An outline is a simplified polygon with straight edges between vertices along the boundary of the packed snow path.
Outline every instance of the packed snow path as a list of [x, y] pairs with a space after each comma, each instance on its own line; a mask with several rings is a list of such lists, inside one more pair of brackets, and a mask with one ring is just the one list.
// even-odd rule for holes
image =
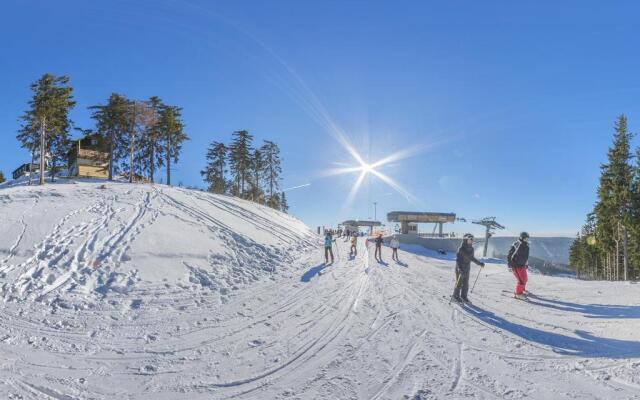
[[475, 306], [465, 309], [447, 303], [453, 284], [453, 262], [449, 256], [421, 256], [400, 251], [401, 264], [390, 260], [390, 249], [383, 249], [384, 264], [374, 261], [361, 240], [356, 258], [348, 259], [348, 244], [337, 238], [336, 264], [323, 266], [321, 240], [293, 218], [239, 200], [160, 186], [112, 185], [100, 190], [97, 184], [82, 183], [45, 188], [13, 188], [0, 190], [0, 267], [4, 301], [0, 314], [0, 398], [103, 399], [460, 399], [631, 399], [640, 398], [640, 313], [638, 288], [631, 284], [591, 282], [531, 275], [529, 289], [537, 295], [530, 304], [515, 300], [502, 290], [512, 290], [514, 280], [502, 264], [487, 264], [472, 296]]

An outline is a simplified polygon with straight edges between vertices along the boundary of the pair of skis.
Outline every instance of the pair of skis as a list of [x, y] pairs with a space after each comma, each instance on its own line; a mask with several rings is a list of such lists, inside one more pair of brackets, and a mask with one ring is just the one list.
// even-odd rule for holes
[[[536, 295], [530, 292], [526, 292], [526, 296], [522, 297], [517, 297], [511, 292], [507, 290], [502, 290], [502, 294], [503, 296], [526, 302], [530, 302], [529, 297], [536, 298]], [[448, 299], [450, 304], [456, 304], [462, 306], [472, 307], [474, 303], [454, 299], [453, 296], [443, 296], [443, 298]]]
[[454, 297], [452, 296], [445, 296], [443, 295], [442, 297], [449, 300], [449, 304], [456, 304], [462, 306], [466, 306], [464, 305], [471, 306], [474, 304], [472, 302], [468, 301], [466, 302], [460, 299], [461, 300], [454, 299]]
[[516, 296], [514, 293], [507, 290], [502, 290], [502, 294], [506, 297], [511, 297], [517, 300], [528, 302], [530, 301], [528, 297], [534, 298], [538, 297], [536, 295], [528, 291], [526, 291], [524, 296], [520, 297]]

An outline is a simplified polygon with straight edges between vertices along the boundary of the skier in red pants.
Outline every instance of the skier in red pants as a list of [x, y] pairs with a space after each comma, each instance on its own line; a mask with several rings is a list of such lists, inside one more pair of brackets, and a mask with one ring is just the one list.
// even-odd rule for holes
[[511, 270], [516, 278], [517, 282], [514, 296], [519, 299], [526, 300], [525, 289], [528, 278], [527, 270], [528, 266], [529, 248], [528, 240], [530, 235], [526, 232], [522, 232], [519, 238], [511, 247], [508, 254], [507, 259], [510, 270]]

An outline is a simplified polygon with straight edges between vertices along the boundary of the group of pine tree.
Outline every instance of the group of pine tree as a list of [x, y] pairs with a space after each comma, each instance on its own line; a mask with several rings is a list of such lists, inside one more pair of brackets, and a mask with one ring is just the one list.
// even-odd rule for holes
[[[72, 129], [81, 131], [82, 135], [94, 135], [99, 138], [108, 156], [108, 176], [111, 181], [117, 173], [124, 173], [132, 180], [136, 177], [143, 176], [153, 183], [155, 173], [162, 167], [166, 168], [167, 183], [171, 184], [171, 164], [178, 161], [183, 142], [189, 139], [185, 133], [180, 107], [165, 104], [160, 98], [154, 96], [146, 100], [135, 100], [116, 93], [111, 94], [105, 104], [100, 104], [89, 107], [92, 113], [91, 117], [95, 122], [95, 128], [84, 130], [75, 127], [69, 115], [76, 104], [68, 77], [45, 74], [30, 86], [33, 93], [28, 109], [21, 118], [22, 123], [17, 137], [22, 147], [30, 151], [32, 163], [44, 153], [49, 161], [49, 169], [52, 181], [59, 169], [65, 166], [72, 143], [71, 133]], [[42, 174], [40, 183], [44, 184], [44, 174]]]
[[631, 142], [633, 135], [629, 132], [626, 117], [622, 115], [616, 120], [613, 144], [609, 150], [607, 162], [601, 165], [601, 174], [597, 194], [597, 200], [592, 212], [588, 214], [586, 222], [570, 249], [570, 263], [576, 270], [578, 277], [585, 279], [596, 279], [617, 280], [638, 279], [640, 272], [640, 147], [635, 149], [635, 154], [632, 153]]
[[[92, 135], [100, 140], [104, 151], [108, 156], [108, 179], [112, 181], [117, 173], [128, 177], [130, 181], [143, 176], [153, 184], [155, 173], [164, 167], [166, 171], [166, 184], [171, 185], [171, 165], [178, 162], [183, 143], [189, 139], [185, 132], [180, 107], [166, 104], [155, 95], [147, 100], [131, 99], [114, 92], [105, 103], [88, 107], [96, 126], [92, 129], [78, 129], [70, 119], [70, 112], [76, 105], [68, 77], [45, 74], [30, 86], [33, 93], [28, 109], [21, 117], [21, 126], [17, 136], [21, 146], [29, 151], [32, 165], [44, 153], [49, 161], [48, 168], [53, 181], [57, 171], [65, 167], [72, 144], [72, 130], [79, 131], [82, 136]], [[281, 158], [278, 145], [271, 141], [265, 141], [261, 147], [253, 149], [253, 136], [246, 131], [235, 131], [230, 145], [214, 141], [206, 154], [207, 166], [201, 173], [210, 192], [237, 196], [287, 212], [288, 206], [284, 192], [280, 191]], [[40, 174], [40, 184], [44, 184], [44, 174]], [[0, 174], [0, 183], [5, 178]]]
[[220, 194], [227, 194], [253, 201], [285, 212], [289, 211], [285, 193], [280, 188], [281, 161], [279, 148], [277, 144], [271, 141], [265, 140], [259, 148], [253, 148], [253, 136], [245, 130], [233, 132], [231, 144], [227, 144], [216, 141], [212, 142], [206, 154], [207, 163], [201, 174], [208, 187], [208, 191]]

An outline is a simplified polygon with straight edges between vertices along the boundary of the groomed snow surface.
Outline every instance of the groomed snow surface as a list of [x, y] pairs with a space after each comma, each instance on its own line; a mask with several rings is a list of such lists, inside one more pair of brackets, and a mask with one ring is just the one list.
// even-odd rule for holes
[[[489, 262], [480, 275], [469, 309], [447, 304], [454, 280], [452, 255], [400, 252], [401, 264], [390, 260], [390, 249], [382, 249], [386, 263], [377, 263], [360, 240], [357, 257], [348, 260], [348, 244], [338, 238], [335, 265], [323, 266], [322, 239], [294, 218], [252, 203], [228, 197], [163, 186], [77, 181], [66, 181], [45, 187], [17, 185], [0, 188], [0, 294], [4, 301], [0, 310], [0, 398], [19, 399], [516, 399], [640, 399], [640, 313], [638, 285], [582, 281], [531, 274], [529, 288], [536, 296], [528, 303], [511, 298], [514, 280], [503, 264]], [[472, 267], [472, 283], [478, 270]]]

